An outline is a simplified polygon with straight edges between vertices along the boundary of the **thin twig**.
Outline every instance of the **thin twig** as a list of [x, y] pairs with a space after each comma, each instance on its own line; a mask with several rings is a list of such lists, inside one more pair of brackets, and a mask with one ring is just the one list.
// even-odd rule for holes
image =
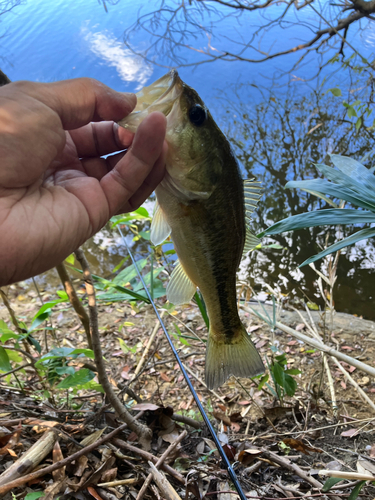
[[119, 418], [126, 422], [130, 429], [138, 435], [141, 443], [145, 448], [149, 448], [153, 431], [139, 422], [131, 415], [118, 398], [107, 376], [101, 348], [98, 323], [98, 317], [96, 304], [95, 291], [91, 274], [88, 263], [82, 250], [78, 249], [75, 254], [82, 268], [89, 303], [90, 331], [92, 342], [92, 348], [94, 352], [95, 362], [98, 369], [98, 374], [99, 380], [107, 396], [109, 401], [117, 413]]
[[[146, 451], [138, 448], [118, 438], [114, 438], [113, 443], [118, 447], [137, 454], [145, 460], [151, 461], [156, 464], [158, 460], [157, 457]], [[185, 478], [179, 472], [168, 465], [164, 463], [161, 467], [164, 471], [168, 473], [182, 484], [185, 485]]]
[[[1, 374], [0, 373], [0, 378], [6, 377], [7, 376], [18, 371], [27, 367], [33, 367], [35, 366], [31, 363], [27, 363], [23, 365], [22, 365], [11, 370], [5, 373]], [[8, 350], [8, 347], [7, 348]]]
[[78, 297], [68, 274], [65, 266], [63, 262], [56, 266], [56, 269], [59, 275], [61, 281], [68, 296], [70, 302], [78, 316], [84, 328], [86, 335], [88, 345], [91, 350], [92, 348], [92, 344], [90, 332], [90, 321], [86, 311], [84, 307]]
[[52, 465], [39, 470], [17, 479], [6, 484], [0, 487], [0, 495], [4, 495], [9, 491], [15, 488], [22, 486], [30, 481], [37, 479], [43, 476], [61, 468], [65, 466], [73, 461], [77, 459], [81, 456], [86, 455], [90, 452], [103, 444], [108, 441], [117, 434], [126, 428], [127, 424], [122, 425], [94, 443], [88, 446], [83, 448], [77, 452], [61, 461], [57, 462]]
[[[146, 346], [139, 361], [137, 366], [131, 379], [129, 383], [133, 381], [137, 376], [140, 372], [145, 362], [147, 356], [151, 348], [153, 342], [158, 331], [160, 327], [160, 324], [158, 319], [157, 319], [153, 330]], [[126, 394], [124, 398], [124, 403], [128, 398], [128, 394]], [[162, 318], [164, 314], [165, 310], [164, 312], [163, 310], [160, 317]]]
[[[156, 468], [160, 468], [166, 459], [183, 439], [186, 437], [187, 433], [186, 429], [174, 442], [170, 444], [170, 445], [167, 449], [158, 460], [155, 465]], [[142, 500], [143, 497], [152, 480], [153, 476], [151, 472], [147, 477], [138, 494], [136, 500]]]
[[190, 368], [183, 364], [184, 367], [187, 372], [192, 376], [207, 390], [222, 402], [222, 403], [226, 404], [225, 400], [213, 390], [208, 389], [208, 388], [204, 381], [197, 376]]

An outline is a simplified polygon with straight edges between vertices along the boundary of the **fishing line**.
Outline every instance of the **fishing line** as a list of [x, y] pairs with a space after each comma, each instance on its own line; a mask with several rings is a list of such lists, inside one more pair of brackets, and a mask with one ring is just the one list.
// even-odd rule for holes
[[126, 241], [121, 228], [117, 226], [123, 242], [126, 247], [133, 264], [140, 279], [149, 300], [153, 308], [162, 328], [178, 364], [183, 375], [201, 414], [206, 424], [221, 457], [230, 478], [241, 499], [242, 500], [248, 500], [243, 491], [235, 473], [224, 451], [213, 427], [203, 407], [184, 367], [177, 351], [170, 337], [148, 289], [142, 276], [132, 253]]

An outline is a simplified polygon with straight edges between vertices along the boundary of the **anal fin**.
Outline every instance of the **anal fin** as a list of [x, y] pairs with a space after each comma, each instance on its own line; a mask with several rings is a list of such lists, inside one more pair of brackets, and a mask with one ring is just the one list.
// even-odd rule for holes
[[195, 292], [197, 287], [190, 279], [187, 275], [180, 262], [178, 262], [173, 271], [169, 282], [166, 291], [168, 300], [175, 305], [180, 305], [188, 303], [192, 298]]

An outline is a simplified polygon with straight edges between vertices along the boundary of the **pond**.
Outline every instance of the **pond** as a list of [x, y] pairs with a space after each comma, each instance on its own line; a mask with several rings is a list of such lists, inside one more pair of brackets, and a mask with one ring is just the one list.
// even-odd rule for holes
[[[311, 52], [300, 66], [294, 67], [300, 55], [292, 54], [257, 64], [239, 60], [227, 61], [211, 57], [211, 62], [201, 63], [207, 58], [203, 53], [186, 47], [207, 48], [215, 56], [221, 51], [234, 52], [255, 26], [264, 25], [267, 20], [264, 14], [229, 15], [228, 9], [217, 4], [209, 13], [200, 11], [199, 3], [190, 2], [190, 24], [180, 25], [171, 42], [164, 36], [155, 46], [155, 35], [163, 35], [163, 18], [182, 3], [171, 0], [163, 3], [165, 11], [158, 11], [161, 1], [136, 2], [128, 0], [108, 1], [89, 0], [61, 1], [26, 0], [0, 17], [0, 29], [2, 49], [2, 68], [11, 80], [25, 79], [45, 82], [84, 76], [96, 78], [119, 91], [135, 91], [163, 75], [169, 67], [179, 64], [181, 78], [196, 89], [233, 145], [246, 177], [255, 176], [264, 183], [265, 191], [255, 217], [254, 229], [259, 232], [271, 224], [287, 216], [318, 208], [327, 208], [326, 203], [307, 193], [296, 190], [283, 190], [287, 180], [318, 177], [312, 162], [327, 162], [329, 153], [335, 152], [360, 159], [368, 153], [367, 165], [373, 160], [374, 131], [364, 127], [357, 133], [342, 104], [344, 98], [351, 102], [358, 97], [372, 104], [372, 95], [366, 75], [359, 74], [348, 66], [345, 70], [340, 61], [327, 64], [336, 52], [332, 49], [318, 54]], [[313, 228], [275, 237], [281, 248], [253, 252], [247, 261], [246, 273], [257, 293], [266, 292], [265, 283], [292, 298], [307, 298], [312, 302], [323, 305], [316, 283], [316, 275], [311, 268], [298, 269], [298, 265], [325, 245], [327, 241], [331, 243], [357, 229]], [[374, 240], [347, 248], [340, 257], [334, 296], [336, 309], [375, 320], [373, 287], [375, 262]], [[119, 237], [106, 228], [86, 244], [95, 273], [108, 276], [126, 253]], [[281, 42], [291, 47], [306, 36], [306, 29], [322, 21], [313, 10], [302, 9], [298, 14], [298, 24], [292, 12], [286, 20], [294, 29], [276, 25], [263, 34], [262, 43], [264, 47], [282, 49]], [[364, 57], [371, 58], [375, 41], [374, 32], [370, 24], [358, 32], [349, 32], [350, 43], [355, 45]], [[39, 278], [40, 286], [48, 286], [56, 277], [50, 272]], [[339, 98], [326, 91], [339, 85], [344, 96]], [[146, 15], [156, 11], [151, 25]], [[325, 271], [328, 263], [320, 262], [317, 267]], [[280, 2], [271, 14], [284, 8]], [[147, 59], [135, 53], [147, 51]], [[254, 52], [249, 49], [244, 55], [254, 57]], [[134, 27], [140, 18], [144, 26]], [[181, 46], [172, 46], [180, 39]]]

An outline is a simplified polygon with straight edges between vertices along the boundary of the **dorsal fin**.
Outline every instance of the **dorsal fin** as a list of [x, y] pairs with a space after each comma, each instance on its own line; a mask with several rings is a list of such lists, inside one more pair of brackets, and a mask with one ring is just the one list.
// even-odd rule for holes
[[159, 245], [165, 241], [171, 233], [171, 228], [168, 223], [162, 210], [157, 200], [156, 200], [154, 208], [154, 212], [152, 221], [151, 226], [150, 239], [153, 245]]
[[261, 183], [252, 178], [244, 180], [244, 192], [245, 214], [246, 234], [246, 238], [243, 253], [245, 254], [256, 247], [261, 241], [250, 231], [249, 226], [251, 222], [253, 212], [257, 206], [258, 202], [261, 197], [262, 193]]
[[197, 287], [190, 279], [187, 275], [180, 262], [178, 261], [171, 275], [171, 277], [166, 290], [168, 300], [175, 305], [180, 305], [188, 303], [192, 298], [195, 292]]
[[246, 237], [243, 252], [243, 254], [245, 254], [252, 250], [258, 245], [260, 244], [261, 240], [251, 232], [249, 228], [247, 226], [246, 231]]

